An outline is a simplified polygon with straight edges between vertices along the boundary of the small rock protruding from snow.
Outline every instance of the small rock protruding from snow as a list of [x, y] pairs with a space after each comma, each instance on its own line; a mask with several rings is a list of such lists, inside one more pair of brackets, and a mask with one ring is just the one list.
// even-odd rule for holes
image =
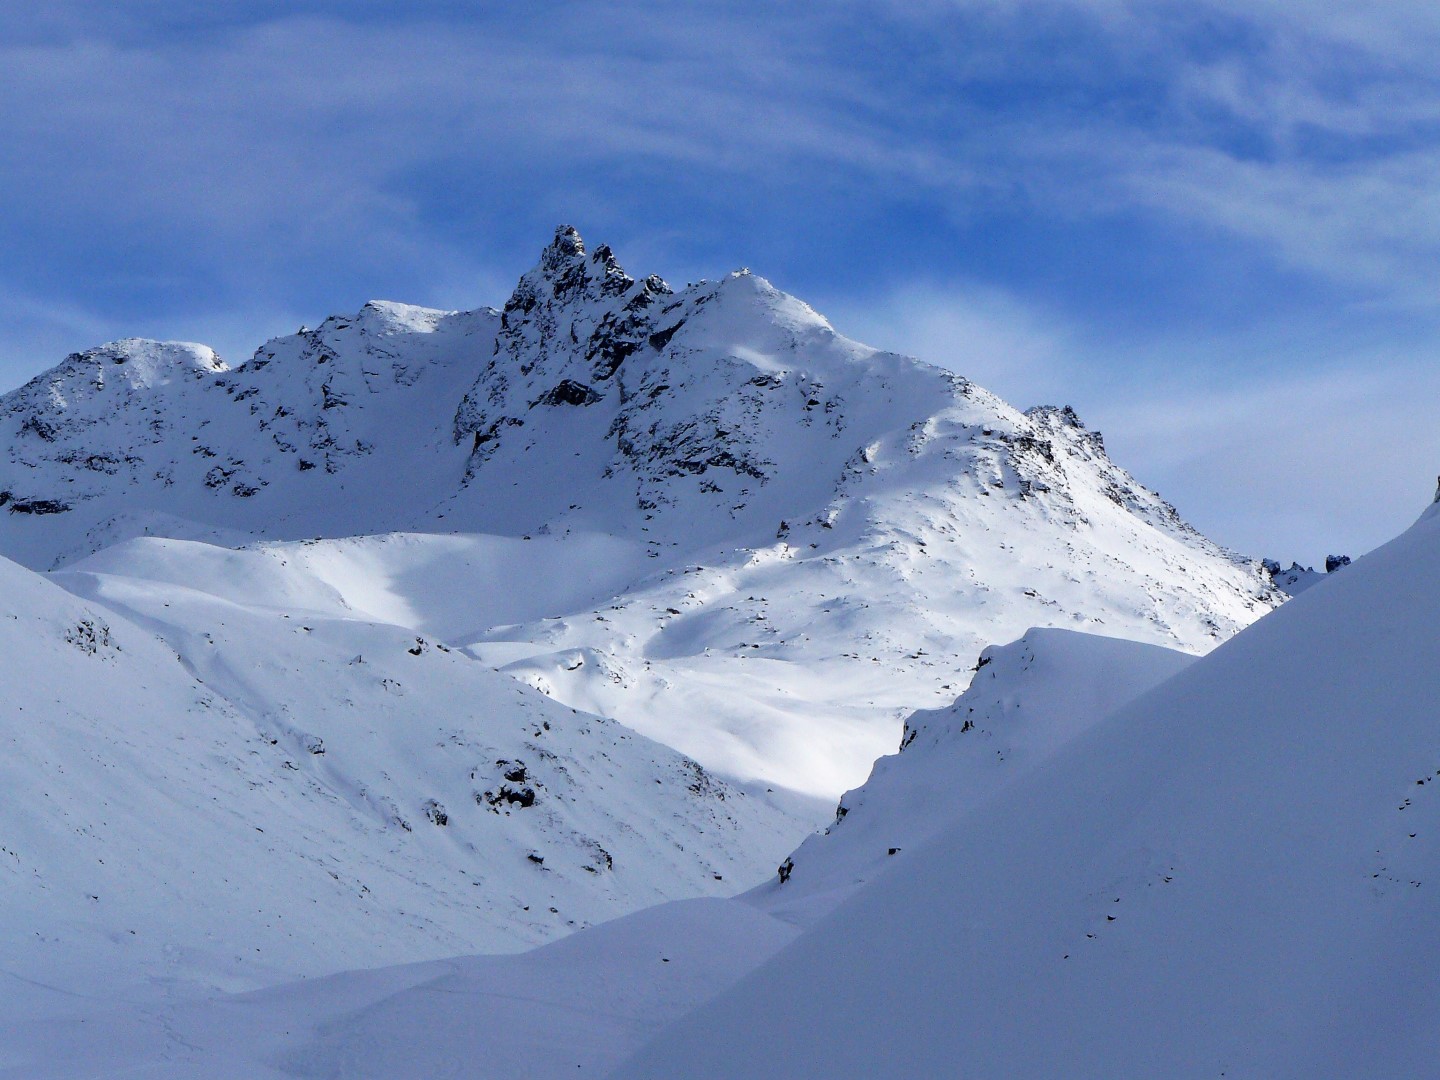
[[1293, 597], [1323, 580], [1325, 575], [1317, 572], [1313, 567], [1306, 567], [1293, 560], [1289, 568], [1283, 568], [1277, 560], [1265, 559], [1262, 564], [1266, 572], [1279, 590], [1288, 596]]

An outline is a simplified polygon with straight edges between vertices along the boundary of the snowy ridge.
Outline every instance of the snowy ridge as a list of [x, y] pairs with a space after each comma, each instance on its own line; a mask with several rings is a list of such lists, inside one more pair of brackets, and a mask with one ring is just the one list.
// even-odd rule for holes
[[1194, 663], [1194, 656], [1132, 641], [1053, 629], [1033, 629], [1013, 643], [984, 650], [968, 689], [949, 707], [917, 712], [906, 720], [899, 753], [878, 759], [866, 783], [841, 798], [832, 826], [806, 840], [784, 863], [779, 879], [749, 895], [748, 899], [770, 912], [805, 925], [894, 864], [894, 857], [926, 843], [1003, 790], [1025, 781], [1036, 769], [1119, 707]]
[[1272, 560], [1266, 560], [1264, 564], [1265, 568], [1278, 588], [1289, 596], [1295, 596], [1323, 580], [1325, 575], [1316, 571], [1311, 567], [1305, 567], [1294, 560], [1288, 569], [1282, 569], [1281, 564]]
[[[226, 365], [206, 345], [127, 339], [74, 354], [3, 399], [0, 411], [14, 432], [9, 454], [14, 480], [0, 489], [0, 505], [12, 515], [40, 516], [70, 512], [73, 502], [118, 483], [133, 482], [146, 465], [142, 448], [161, 440], [169, 427], [169, 401], [183, 393], [179, 386], [227, 371]], [[62, 474], [65, 487], [51, 486], [41, 496], [24, 487], [23, 470]], [[97, 424], [111, 429], [103, 439], [93, 437]]]
[[[76, 355], [0, 400], [0, 421], [9, 453], [0, 462], [0, 491], [11, 494], [10, 515], [0, 520], [5, 553], [37, 568], [47, 568], [135, 535], [159, 534], [234, 543], [275, 531], [292, 536], [333, 535], [397, 527], [425, 518], [424, 510], [463, 474], [463, 457], [453, 447], [445, 414], [462, 392], [478, 352], [489, 347], [496, 318], [493, 312], [448, 313], [373, 301], [352, 317], [331, 317], [317, 328], [269, 342], [247, 363], [231, 371], [205, 347], [129, 339]], [[26, 515], [26, 503], [43, 509]]]
[[[26, 479], [26, 495], [65, 503], [71, 522], [96, 518], [120, 496], [171, 515], [278, 539], [370, 533], [438, 524], [446, 500], [448, 527], [508, 534], [570, 528], [650, 533], [650, 544], [699, 549], [737, 539], [771, 539], [777, 530], [833, 528], [849, 502], [870, 493], [865, 475], [887, 473], [890, 487], [913, 479], [904, 455], [947, 455], [949, 480], [975, 476], [985, 497], [1030, 499], [1053, 514], [1080, 519], [1067, 469], [1068, 458], [1085, 457], [1106, 498], [1155, 527], [1218, 556], [1160, 500], [1106, 460], [1102, 443], [1068, 410], [1034, 409], [1024, 416], [956, 374], [842, 339], [812, 310], [745, 271], [674, 293], [657, 277], [634, 281], [603, 246], [589, 256], [574, 229], [563, 228], [500, 312], [447, 313], [380, 302], [266, 345], [233, 373], [202, 347], [125, 340], [75, 357], [2, 400], [12, 449], [1, 476]], [[123, 474], [102, 468], [109, 443], [134, 444]], [[333, 496], [364, 479], [364, 508], [339, 506]], [[106, 391], [106, 364], [126, 376], [124, 395]], [[14, 547], [27, 523], [12, 516], [6, 533]], [[406, 485], [378, 483], [383, 471], [406, 471]], [[332, 496], [321, 510], [304, 504], [324, 491]], [[353, 482], [326, 477], [359, 471]]]
[[[778, 532], [815, 541], [873, 487], [909, 487], [928, 480], [906, 457], [923, 454], [946, 455], [948, 481], [982, 472], [984, 495], [1034, 498], [1052, 511], [1076, 517], [1067, 459], [1080, 456], [1093, 465], [1104, 497], [1157, 528], [1206, 546], [1172, 509], [1107, 460], [1099, 434], [1087, 432], [1071, 409], [1036, 408], [1023, 415], [954, 373], [844, 339], [809, 307], [746, 270], [675, 293], [657, 277], [636, 281], [621, 269], [606, 246], [589, 255], [575, 230], [563, 227], [504, 307], [493, 356], [465, 397], [456, 416], [456, 439], [472, 446], [468, 484], [495, 500], [518, 477], [544, 477], [511, 524], [520, 531], [569, 528], [642, 529], [653, 547], [770, 539]], [[879, 472], [887, 475], [878, 485], [863, 480]]]

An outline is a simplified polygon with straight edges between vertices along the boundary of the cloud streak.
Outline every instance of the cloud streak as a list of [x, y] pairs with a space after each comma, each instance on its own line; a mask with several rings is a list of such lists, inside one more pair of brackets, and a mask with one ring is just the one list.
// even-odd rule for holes
[[[1075, 3], [1021, 4], [1006, 16], [993, 4], [924, 5], [895, 21], [898, 47], [925, 33], [970, 62], [905, 77], [898, 55], [856, 61], [844, 19], [743, 18], [718, 5], [694, 4], [682, 21], [645, 5], [622, 6], [601, 20], [588, 8], [557, 4], [553, 31], [503, 22], [377, 24], [317, 16], [266, 20], [193, 41], [117, 42], [85, 37], [0, 51], [1, 132], [10, 148], [0, 178], [9, 196], [190, 242], [248, 243], [247, 257], [263, 264], [266, 233], [285, 230], [285, 243], [305, 248], [359, 226], [378, 259], [422, 260], [403, 238], [416, 230], [426, 196], [406, 183], [433, 162], [460, 159], [502, 183], [529, 169], [562, 181], [572, 169], [646, 160], [663, 172], [702, 172], [731, 182], [793, 174], [803, 184], [830, 170], [858, 193], [900, 187], [966, 215], [1004, 204], [1065, 216], [1148, 212], [1191, 221], [1266, 245], [1289, 267], [1418, 300], [1406, 286], [1417, 264], [1440, 249], [1440, 208], [1427, 183], [1437, 164], [1435, 87], [1415, 42], [1435, 35], [1435, 19], [1415, 7], [1372, 26], [1350, 10], [1287, 18], [1276, 5], [1200, 4], [1200, 11], [1257, 40], [1228, 51], [1199, 43], [1174, 4]], [[1089, 61], [1071, 60], [1063, 86], [1036, 88], [1038, 61], [1028, 47], [1058, 32], [1031, 26], [1029, 7], [1090, 30]], [[998, 102], [1006, 88], [1023, 90], [1017, 109]], [[1349, 77], [1334, 76], [1336, 52], [1349, 57]], [[997, 75], [1000, 57], [1028, 60]], [[1114, 79], [1114, 59], [1135, 55]]]

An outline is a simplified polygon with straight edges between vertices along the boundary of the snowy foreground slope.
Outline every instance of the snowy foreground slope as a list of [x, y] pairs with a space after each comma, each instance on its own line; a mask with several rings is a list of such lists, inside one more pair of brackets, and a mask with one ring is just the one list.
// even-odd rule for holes
[[70, 990], [156, 980], [242, 988], [348, 968], [478, 951], [512, 952], [648, 904], [679, 896], [727, 894], [803, 836], [807, 819], [708, 775], [698, 764], [602, 718], [574, 712], [425, 637], [326, 608], [323, 596], [287, 597], [296, 614], [245, 605], [239, 594], [264, 589], [262, 557], [235, 552], [208, 568], [213, 590], [228, 585], [233, 597], [105, 574], [98, 565], [56, 576], [85, 603], [38, 575], [0, 559], [0, 676], [6, 704], [0, 719], [0, 868], [5, 916], [0, 928], [3, 980], [35, 980]]
[[[127, 340], [77, 354], [0, 402], [0, 552], [44, 570], [147, 534], [232, 547], [264, 539], [303, 581], [271, 582], [282, 591], [329, 583], [352, 609], [440, 640], [573, 707], [612, 717], [721, 771], [832, 798], [860, 781], [912, 709], [953, 701], [977, 652], [1037, 625], [1081, 629], [1202, 653], [1284, 599], [1258, 564], [1222, 552], [1108, 458], [1101, 439], [1067, 409], [1017, 410], [952, 372], [846, 340], [804, 304], [745, 271], [674, 292], [660, 279], [631, 279], [603, 246], [589, 253], [573, 230], [561, 229], [500, 311], [440, 312], [380, 302], [267, 345], [232, 371], [203, 346]], [[195, 581], [219, 555], [194, 547], [166, 555], [167, 573]]]
[[910, 847], [954, 822], [999, 788], [1020, 780], [1114, 705], [1190, 663], [1192, 658], [1155, 647], [1061, 631], [1035, 631], [1013, 646], [990, 650], [979, 679], [952, 708], [913, 718], [915, 736], [903, 754], [883, 760], [863, 790], [847, 795], [844, 822], [795, 853], [791, 878], [734, 900], [692, 900], [650, 908], [526, 954], [459, 957], [441, 962], [354, 972], [234, 997], [153, 985], [101, 1003], [29, 992], [0, 1030], [0, 1043], [12, 1046], [17, 1069], [28, 1078], [142, 1074], [157, 1077], [344, 1076], [348, 1077], [604, 1075], [663, 1028], [768, 959], [847, 895], [896, 864], [886, 845]]
[[1196, 659], [1186, 654], [1142, 643], [1054, 629], [1033, 629], [1016, 642], [984, 650], [969, 688], [950, 707], [917, 712], [907, 719], [899, 753], [878, 759], [864, 785], [841, 798], [832, 826], [808, 838], [785, 862], [784, 881], [759, 889], [750, 899], [772, 912], [803, 925], [894, 865], [895, 858], [926, 842], [1005, 789], [1023, 782], [1039, 767], [1115, 709], [1181, 671]]
[[616, 1076], [724, 1078], [765, 1072], [790, 1077], [958, 1076], [1411, 1077], [1433, 1074], [1440, 1047], [1437, 965], [1440, 814], [1440, 668], [1440, 516], [1432, 510], [1409, 532], [1291, 602], [1080, 737], [1024, 782], [1001, 792], [931, 842], [896, 856], [891, 870], [716, 1001], [671, 1027]]
[[239, 996], [149, 991], [122, 1002], [64, 998], [30, 989], [0, 1029], [14, 1075], [200, 1077], [617, 1076], [693, 1077], [1112, 1076], [1408, 1077], [1428, 1075], [1435, 1054], [1434, 907], [1426, 903], [1440, 828], [1440, 740], [1433, 726], [1440, 613], [1440, 516], [1432, 512], [1405, 535], [1322, 583], [1199, 660], [1132, 643], [1043, 630], [988, 653], [971, 687], [952, 707], [912, 717], [904, 751], [877, 764], [871, 782], [844, 797], [844, 817], [793, 855], [791, 875], [732, 900], [689, 901], [646, 910], [528, 953], [350, 973]]

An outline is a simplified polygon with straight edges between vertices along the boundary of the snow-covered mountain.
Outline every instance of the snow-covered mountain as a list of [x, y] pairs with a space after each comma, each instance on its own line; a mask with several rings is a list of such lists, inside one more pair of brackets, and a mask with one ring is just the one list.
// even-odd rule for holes
[[1264, 560], [1263, 565], [1278, 589], [1288, 596], [1295, 596], [1323, 580], [1326, 575], [1315, 571], [1313, 567], [1306, 567], [1293, 560], [1289, 568], [1283, 568], [1278, 561]]
[[52, 568], [136, 536], [155, 535], [225, 545], [324, 539], [306, 558], [367, 568], [349, 577], [347, 604], [457, 647], [572, 706], [614, 717], [718, 770], [831, 797], [860, 781], [913, 708], [952, 701], [979, 649], [1041, 625], [1087, 629], [1202, 653], [1284, 598], [1256, 563], [1222, 552], [1107, 457], [1101, 439], [1067, 409], [1016, 410], [953, 372], [847, 341], [807, 306], [745, 271], [674, 292], [659, 278], [632, 279], [604, 246], [589, 253], [573, 229], [562, 228], [501, 310], [449, 313], [379, 303], [270, 344], [232, 371], [201, 346], [125, 341], [77, 355], [1, 400], [0, 550], [35, 568]]
[[78, 353], [0, 400], [0, 433], [7, 450], [0, 472], [0, 553], [42, 570], [130, 537], [151, 534], [239, 543], [270, 535], [293, 538], [371, 533], [432, 521], [431, 504], [453, 489], [466, 460], [451, 438], [451, 417], [480, 360], [492, 347], [497, 316], [488, 310], [453, 314], [376, 301], [352, 317], [339, 317], [262, 346], [249, 362], [232, 371], [207, 346], [128, 339]]
[[[126, 341], [76, 355], [1, 401], [0, 548], [32, 569], [0, 559], [0, 677], [6, 687], [0, 862], [7, 914], [0, 942], [0, 1075], [199, 1077], [495, 1075], [742, 1076], [1038, 1075], [1421, 1075], [1432, 1056], [1426, 895], [1428, 791], [1440, 778], [1430, 724], [1440, 515], [1286, 605], [1261, 566], [1219, 550], [1122, 470], [1069, 409], [1016, 410], [955, 374], [843, 339], [806, 306], [746, 272], [672, 292], [562, 229], [501, 311], [446, 313], [382, 303], [270, 344], [233, 371], [202, 346]], [[833, 797], [868, 774], [823, 834], [800, 841], [819, 814], [786, 787]]]

